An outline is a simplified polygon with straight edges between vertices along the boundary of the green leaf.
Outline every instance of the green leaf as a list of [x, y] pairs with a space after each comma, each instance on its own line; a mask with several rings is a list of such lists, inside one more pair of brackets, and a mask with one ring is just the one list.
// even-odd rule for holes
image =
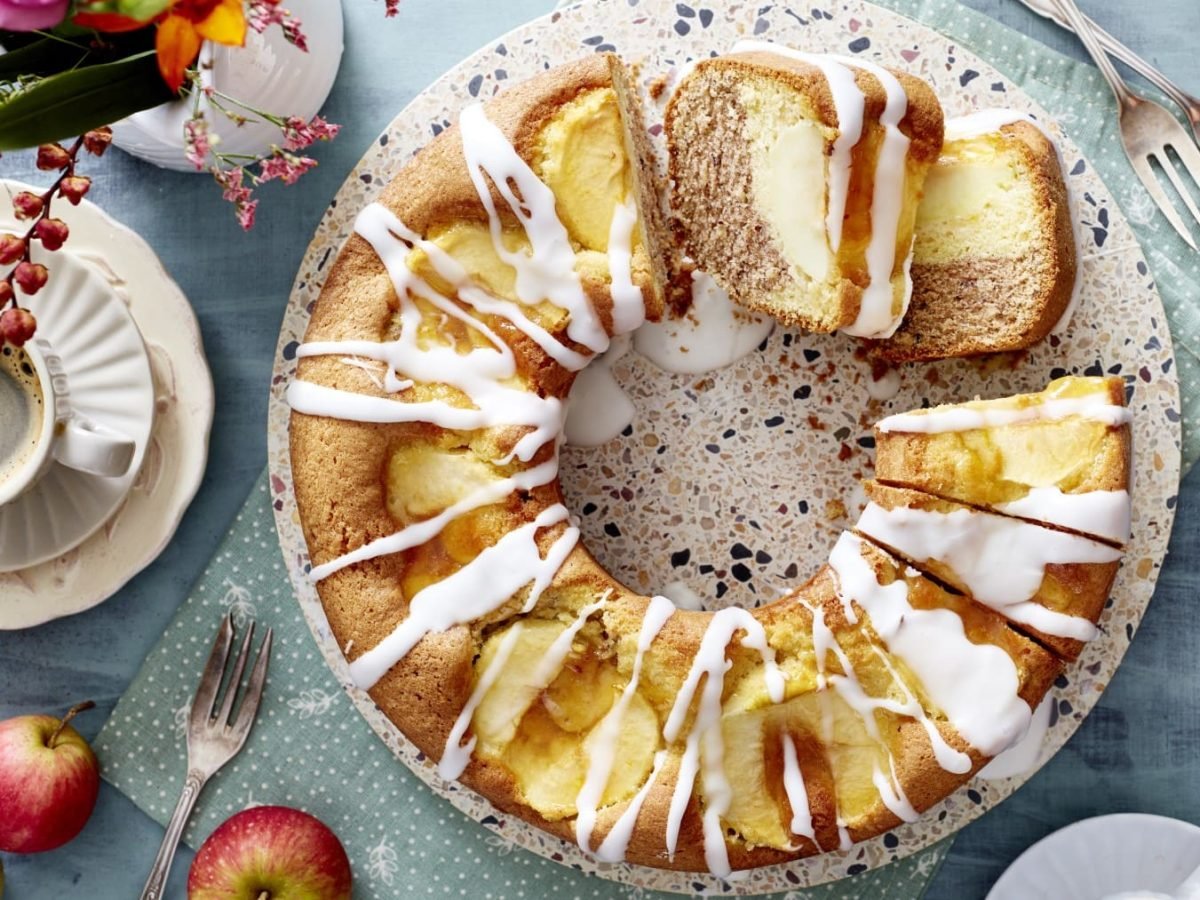
[[125, 33], [100, 36], [90, 30], [83, 32], [84, 37], [67, 37], [60, 27], [44, 37], [34, 35], [33, 39], [19, 43], [9, 43], [10, 33], [0, 33], [0, 41], [8, 48], [8, 52], [0, 55], [0, 83], [17, 81], [29, 76], [46, 76], [80, 67], [114, 62], [154, 48], [154, 28], [147, 28]]
[[15, 80], [19, 77], [32, 75], [43, 76], [68, 69], [79, 64], [89, 52], [87, 48], [51, 38], [43, 38], [0, 55], [0, 81]]
[[0, 151], [26, 148], [76, 135], [170, 100], [174, 96], [162, 81], [153, 52], [146, 52], [117, 62], [87, 67], [50, 76], [13, 95], [0, 105]]

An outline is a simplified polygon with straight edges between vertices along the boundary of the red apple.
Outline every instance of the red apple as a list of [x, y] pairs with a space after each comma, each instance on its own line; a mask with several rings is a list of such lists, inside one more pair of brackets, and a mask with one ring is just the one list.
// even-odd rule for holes
[[237, 813], [218, 827], [203, 844], [194, 859], [188, 877], [188, 900], [348, 900], [351, 896], [351, 873], [348, 858], [337, 836], [317, 818], [295, 809], [279, 806], [259, 806]]
[[62, 720], [48, 715], [27, 715], [0, 722], [0, 811], [0, 851], [30, 853], [51, 850], [73, 839], [83, 828], [94, 808], [99, 788], [99, 767], [96, 757], [86, 740], [68, 723], [77, 713], [94, 705], [90, 701], [73, 707]]

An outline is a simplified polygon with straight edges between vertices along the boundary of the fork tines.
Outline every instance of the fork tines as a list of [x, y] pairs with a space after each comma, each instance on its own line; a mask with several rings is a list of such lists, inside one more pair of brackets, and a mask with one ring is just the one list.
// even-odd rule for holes
[[[217, 634], [193, 701], [190, 717], [191, 730], [228, 728], [236, 732], [248, 732], [261, 702], [274, 631], [269, 627], [260, 646], [248, 681], [241, 692], [243, 697], [235, 712], [234, 707], [250, 652], [255, 626], [253, 621], [249, 622], [228, 680], [225, 675], [234, 633], [233, 617], [231, 612], [223, 620]], [[219, 708], [218, 703], [223, 681], [226, 687]]]
[[[1180, 197], [1196, 223], [1200, 224], [1200, 212], [1191, 190], [1200, 190], [1200, 151], [1192, 142], [1188, 134], [1169, 111], [1160, 105], [1143, 98], [1132, 97], [1121, 109], [1121, 137], [1126, 154], [1135, 172], [1157, 206], [1173, 227], [1193, 250], [1197, 249], [1197, 244], [1178, 209], [1169, 197], [1151, 163], [1155, 161]], [[1194, 183], [1188, 186], [1176, 167], [1176, 160]]]

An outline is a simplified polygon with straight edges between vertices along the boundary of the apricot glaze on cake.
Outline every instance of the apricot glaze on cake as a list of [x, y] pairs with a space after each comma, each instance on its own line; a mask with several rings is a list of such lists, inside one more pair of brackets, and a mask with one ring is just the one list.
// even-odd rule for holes
[[[1095, 379], [1064, 379], [1039, 395], [916, 412], [881, 422], [879, 484], [857, 530], [840, 535], [825, 566], [791, 595], [756, 610], [684, 611], [662, 597], [641, 597], [614, 580], [588, 554], [562, 500], [557, 467], [565, 398], [576, 374], [617, 336], [663, 314], [667, 234], [659, 217], [649, 148], [624, 67], [602, 54], [548, 71], [482, 105], [472, 106], [413, 159], [361, 214], [316, 303], [290, 391], [292, 464], [298, 507], [322, 604], [355, 681], [448, 779], [459, 779], [495, 804], [602, 859], [721, 874], [841, 848], [918, 817], [1023, 735], [1045, 690], [1092, 632], [1128, 520], [1082, 538], [1085, 505], [1128, 503], [1128, 414], [1116, 387]], [[985, 569], [956, 538], [965, 530], [986, 550], [999, 539], [1030, 550], [1017, 577]]]
[[910, 302], [909, 259], [922, 184], [943, 143], [943, 116], [936, 96], [922, 80], [863, 60], [800, 52], [772, 43], [748, 41], [736, 44], [731, 54], [701, 61], [686, 76], [671, 99], [665, 118], [674, 210], [687, 252], [742, 305], [812, 331], [842, 330], [859, 337], [888, 338], [898, 327]]

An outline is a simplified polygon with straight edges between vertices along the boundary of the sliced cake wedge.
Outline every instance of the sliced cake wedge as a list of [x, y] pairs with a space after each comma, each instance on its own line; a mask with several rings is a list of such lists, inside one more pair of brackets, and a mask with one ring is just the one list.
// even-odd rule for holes
[[855, 531], [957, 591], [994, 610], [1065, 659], [1076, 659], [1086, 642], [1098, 635], [1096, 624], [1104, 608], [1123, 553], [1118, 549], [1079, 535], [980, 510], [915, 491], [890, 487], [871, 481], [865, 487], [869, 503], [855, 526]]
[[907, 262], [922, 183], [942, 144], [942, 110], [930, 87], [919, 79], [863, 60], [804, 53], [779, 45], [748, 41], [735, 46], [733, 53], [698, 63], [676, 89], [665, 115], [673, 209], [686, 252], [742, 305], [812, 331], [829, 332], [841, 328], [862, 337], [883, 337], [893, 333], [909, 301]]
[[1022, 350], [1045, 338], [1065, 314], [1076, 290], [1078, 259], [1070, 204], [1059, 152], [1046, 129], [1028, 115], [998, 108], [947, 121], [942, 153], [927, 177], [917, 216], [912, 265], [913, 298], [901, 328], [878, 348], [892, 363]]
[[916, 489], [948, 499], [1066, 529], [1118, 545], [1128, 540], [1130, 528], [1130, 412], [1125, 406], [1124, 384], [1120, 378], [1068, 376], [1052, 381], [1043, 392], [941, 406], [890, 416], [876, 424], [876, 479], [885, 484]]

